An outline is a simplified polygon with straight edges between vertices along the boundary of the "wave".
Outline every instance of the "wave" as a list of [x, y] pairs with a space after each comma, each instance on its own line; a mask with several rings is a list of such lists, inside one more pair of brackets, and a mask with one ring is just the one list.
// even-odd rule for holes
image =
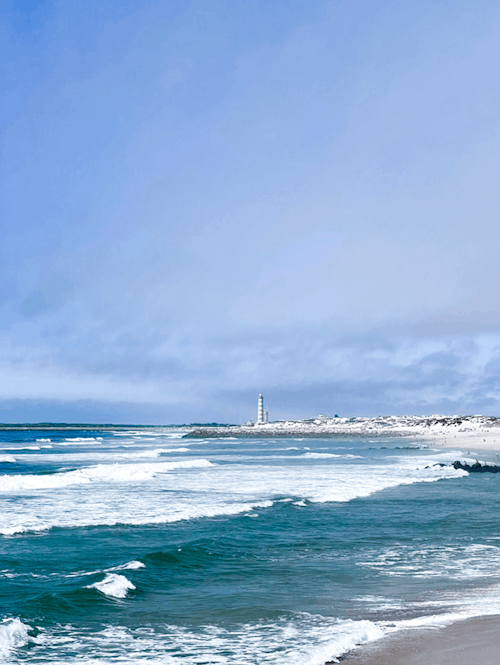
[[347, 454], [341, 455], [343, 454], [323, 453], [308, 452], [303, 454], [300, 456], [304, 458], [315, 459], [340, 458], [345, 459], [362, 459], [362, 457], [358, 455]]
[[0, 455], [0, 463], [15, 463], [16, 461], [15, 457], [11, 455]]
[[438, 546], [417, 548], [408, 546], [389, 547], [371, 556], [370, 552], [366, 553], [367, 560], [358, 562], [357, 565], [375, 570], [381, 574], [396, 577], [410, 577], [424, 579], [433, 579], [440, 578], [462, 580], [470, 580], [482, 578], [491, 578], [492, 571], [500, 569], [500, 547], [486, 544], [472, 544], [470, 545]]
[[120, 599], [125, 598], [130, 590], [135, 590], [136, 588], [125, 576], [114, 573], [107, 573], [104, 580], [84, 587], [90, 589], [94, 588], [107, 596]]
[[[39, 446], [25, 446], [23, 447], [2, 447], [2, 451], [21, 451], [25, 450], [36, 451], [41, 449], [41, 447]], [[44, 448], [47, 447], [52, 447], [50, 446], [43, 446]]]
[[187, 429], [183, 430], [170, 431], [168, 430], [152, 431], [142, 431], [138, 430], [116, 431], [111, 432], [112, 435], [118, 437], [132, 437], [141, 439], [142, 438], [146, 439], [156, 437], [162, 437], [172, 439], [180, 439], [190, 430]]
[[57, 441], [57, 446], [85, 445], [89, 444], [93, 445], [97, 444], [101, 444], [103, 440], [103, 437], [68, 437], [61, 441]]
[[[382, 467], [369, 465], [308, 464], [270, 467], [266, 465], [254, 465], [250, 474], [247, 468], [230, 464], [213, 465], [205, 459], [150, 463], [99, 465], [78, 470], [41, 475], [0, 475], [0, 491], [11, 492], [58, 488], [61, 492], [49, 492], [40, 497], [44, 507], [35, 514], [29, 497], [8, 504], [0, 517], [0, 534], [9, 535], [59, 528], [75, 528], [93, 526], [112, 526], [118, 524], [134, 526], [164, 524], [180, 521], [242, 514], [246, 512], [256, 517], [255, 509], [271, 507], [277, 501], [290, 497], [297, 506], [293, 509], [307, 510], [308, 503], [346, 502], [367, 497], [377, 492], [405, 485], [466, 477], [468, 472], [448, 467], [417, 468], [417, 464], [424, 466], [430, 460], [413, 458]], [[140, 483], [155, 478], [155, 482], [135, 489], [132, 500], [123, 499], [123, 483]], [[190, 468], [210, 469], [210, 473], [203, 473], [202, 482], [198, 474], [181, 473], [175, 474], [175, 494], [171, 491], [174, 486], [168, 472]], [[105, 483], [98, 495], [77, 489], [97, 482]]]
[[168, 449], [164, 448], [160, 448], [152, 450], [138, 450], [131, 452], [127, 452], [121, 449], [104, 452], [100, 450], [88, 452], [88, 450], [82, 451], [59, 452], [51, 453], [50, 458], [44, 458], [44, 460], [48, 459], [53, 463], [61, 463], [67, 465], [84, 461], [88, 463], [117, 462], [121, 460], [152, 460], [159, 459], [164, 456], [171, 456], [177, 453], [187, 453], [192, 452], [187, 448], [174, 448]]
[[268, 508], [273, 506], [273, 501], [257, 501], [242, 503], [208, 506], [195, 505], [167, 507], [163, 511], [160, 506], [156, 513], [148, 513], [147, 509], [138, 514], [110, 514], [106, 511], [92, 515], [88, 514], [83, 515], [77, 510], [72, 511], [66, 510], [64, 514], [59, 514], [51, 519], [44, 517], [45, 521], [29, 521], [25, 519], [24, 523], [19, 523], [0, 527], [0, 535], [11, 536], [23, 533], [47, 531], [53, 528], [73, 528], [93, 526], [113, 526], [117, 525], [140, 526], [158, 525], [198, 519], [238, 515], [244, 513], [249, 513], [259, 508]]
[[[90, 571], [77, 571], [69, 573], [61, 573], [61, 577], [70, 579], [71, 578], [75, 578], [92, 576], [100, 574], [126, 570], [138, 570], [147, 567], [140, 561], [134, 560], [129, 562], [101, 570], [101, 569]], [[0, 571], [0, 575], [8, 578], [13, 577], [27, 577], [46, 578], [57, 575], [57, 573], [51, 573], [47, 575], [36, 574], [31, 572], [27, 573], [12, 573], [6, 570]]]
[[[306, 613], [299, 613], [272, 620], [264, 620], [235, 624], [228, 628], [217, 625], [206, 624], [195, 630], [183, 625], [163, 625], [158, 632], [151, 625], [132, 628], [121, 626], [108, 627], [98, 632], [81, 631], [66, 623], [46, 629], [38, 638], [29, 638], [28, 627], [16, 619], [17, 625], [10, 630], [19, 632], [18, 647], [33, 641], [31, 656], [37, 662], [66, 663], [68, 643], [74, 653], [85, 654], [85, 664], [96, 665], [105, 662], [118, 662], [130, 665], [143, 658], [153, 665], [165, 664], [165, 653], [175, 654], [175, 659], [189, 665], [206, 662], [222, 665], [283, 665], [322, 665], [326, 662], [335, 660], [363, 645], [403, 631], [443, 627], [464, 619], [498, 614], [500, 610], [499, 586], [487, 590], [479, 589], [465, 596], [459, 591], [454, 599], [447, 598], [448, 611], [444, 613], [422, 614], [411, 619], [383, 621], [339, 619]], [[87, 587], [113, 598], [125, 598], [134, 585], [123, 575], [107, 575], [103, 580]]]
[[104, 572], [110, 572], [120, 570], [136, 570], [145, 568], [145, 564], [140, 561], [135, 560], [130, 562], [110, 568], [105, 570]]
[[148, 480], [157, 474], [166, 473], [177, 469], [198, 468], [212, 466], [207, 459], [197, 459], [174, 462], [167, 462], [155, 464], [126, 464], [98, 465], [81, 469], [42, 475], [6, 475], [0, 476], [0, 492], [14, 492], [26, 490], [51, 489], [87, 484], [98, 481], [119, 482], [138, 482]]
[[[133, 629], [120, 626], [107, 628], [96, 633], [80, 632], [68, 625], [54, 627], [44, 632], [44, 636], [33, 652], [33, 657], [59, 663], [66, 662], [69, 641], [73, 652], [85, 655], [85, 663], [94, 664], [118, 661], [127, 665], [134, 663], [143, 655], [151, 665], [166, 664], [165, 653], [176, 654], [170, 662], [177, 662], [177, 658], [187, 665], [195, 665], [202, 662], [224, 665], [281, 665], [285, 662], [291, 665], [321, 665], [364, 643], [378, 639], [386, 632], [370, 620], [353, 621], [332, 619], [303, 613], [294, 617], [236, 625], [231, 630], [212, 625], [203, 625], [198, 632], [182, 626], [165, 625], [159, 633], [148, 627]], [[125, 595], [110, 594], [112, 581], [105, 594], [117, 598], [124, 598], [130, 587], [123, 588]], [[118, 591], [125, 582], [114, 582]]]
[[[67, 624], [53, 627], [43, 632], [43, 639], [31, 638], [34, 643], [32, 656], [35, 660], [61, 663], [67, 661], [67, 646], [69, 641], [74, 652], [86, 654], [85, 663], [92, 665], [110, 661], [131, 665], [143, 655], [150, 664], [159, 665], [165, 662], [166, 650], [187, 665], [195, 665], [201, 662], [217, 663], [221, 665], [278, 665], [322, 665], [326, 662], [335, 660], [363, 645], [402, 631], [444, 627], [469, 618], [500, 614], [499, 586], [487, 590], [479, 589], [465, 596], [462, 592], [457, 592], [455, 598], [446, 597], [446, 603], [429, 601], [429, 605], [440, 605], [440, 609], [449, 608], [445, 613], [422, 614], [411, 619], [383, 621], [339, 619], [306, 613], [299, 613], [274, 620], [264, 620], [235, 624], [228, 629], [215, 625], [204, 625], [195, 630], [183, 625], [163, 625], [158, 633], [152, 626], [141, 626], [134, 629], [122, 626], [110, 627], [96, 633], [78, 631]], [[134, 585], [122, 575], [107, 575], [103, 580], [87, 587], [97, 590], [110, 597], [125, 598]], [[20, 646], [30, 639], [25, 626], [20, 622]]]
[[24, 646], [33, 639], [29, 636], [28, 631], [32, 629], [17, 618], [12, 619], [4, 619], [0, 624], [0, 656], [4, 658], [8, 656], [14, 649]]
[[171, 449], [161, 448], [151, 450], [123, 453], [116, 453], [112, 456], [128, 459], [137, 458], [158, 458], [164, 455], [175, 453], [183, 452], [190, 452], [189, 448], [183, 447], [179, 447], [177, 448], [169, 448]]

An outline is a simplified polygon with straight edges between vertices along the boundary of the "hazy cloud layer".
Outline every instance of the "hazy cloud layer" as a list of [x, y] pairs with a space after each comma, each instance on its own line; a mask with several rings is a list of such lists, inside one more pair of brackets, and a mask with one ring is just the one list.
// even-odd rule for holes
[[25, 0], [11, 3], [0, 17], [2, 72], [0, 199], [2, 238], [0, 249], [0, 420], [86, 420], [142, 422], [241, 421], [253, 417], [257, 392], [264, 392], [274, 417], [421, 412], [497, 412], [499, 403], [500, 321], [499, 209], [500, 93], [494, 83], [500, 50], [500, 9], [492, 2], [421, 3], [349, 2], [144, 2], [90, 1], [83, 6]]

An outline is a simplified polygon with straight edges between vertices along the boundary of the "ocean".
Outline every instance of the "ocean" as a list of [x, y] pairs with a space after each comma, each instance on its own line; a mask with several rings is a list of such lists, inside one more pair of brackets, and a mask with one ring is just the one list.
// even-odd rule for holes
[[[255, 665], [263, 664], [322, 665], [359, 645], [405, 629], [445, 625], [467, 617], [500, 614], [500, 474], [471, 474], [448, 466], [455, 459], [474, 461], [465, 451], [436, 449], [417, 439], [340, 437], [328, 438], [188, 439], [183, 428], [79, 428], [0, 430], [0, 661], [7, 663], [107, 663]], [[484, 453], [478, 459], [495, 463], [496, 455]]]

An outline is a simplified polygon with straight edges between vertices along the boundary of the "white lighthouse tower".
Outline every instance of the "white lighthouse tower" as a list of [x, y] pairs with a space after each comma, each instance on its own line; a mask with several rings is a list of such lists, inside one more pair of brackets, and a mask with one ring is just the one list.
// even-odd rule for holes
[[264, 421], [264, 403], [262, 394], [259, 394], [258, 403], [258, 414], [257, 423], [263, 423]]

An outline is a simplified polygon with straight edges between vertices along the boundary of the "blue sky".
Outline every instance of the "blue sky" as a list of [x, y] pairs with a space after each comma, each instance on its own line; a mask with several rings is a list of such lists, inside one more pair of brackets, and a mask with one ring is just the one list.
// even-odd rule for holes
[[78, 2], [5, 1], [1, 4], [0, 325], [0, 421], [160, 422], [241, 422], [255, 416], [257, 393], [264, 392], [271, 418], [394, 413], [500, 413], [500, 260], [500, 89], [497, 82], [500, 53], [500, 7], [491, 1], [411, 2], [292, 0], [117, 2], [109, 0]]

